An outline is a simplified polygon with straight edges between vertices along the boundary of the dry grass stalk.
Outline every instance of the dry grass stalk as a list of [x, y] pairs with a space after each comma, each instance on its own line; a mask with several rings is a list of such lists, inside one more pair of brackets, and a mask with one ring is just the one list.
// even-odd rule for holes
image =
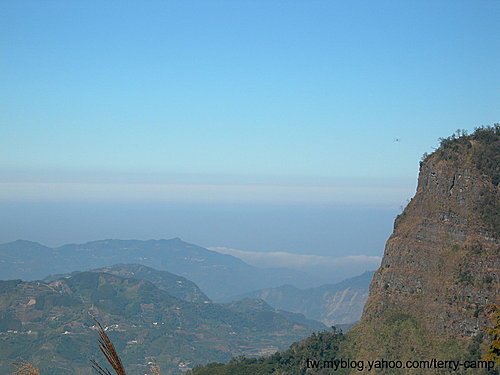
[[161, 375], [160, 368], [158, 365], [151, 365], [151, 371], [153, 375]]
[[[101, 325], [98, 321], [94, 319], [97, 325], [97, 329], [99, 336], [99, 347], [107, 361], [112, 367], [117, 375], [126, 375], [125, 370], [121, 361], [112, 342]], [[112, 375], [112, 373], [106, 368], [101, 367], [95, 360], [91, 360], [92, 366], [95, 371], [100, 375]]]
[[20, 362], [22, 363], [17, 363], [14, 365], [18, 368], [15, 371], [12, 375], [40, 375], [40, 374], [39, 370], [30, 363], [28, 362]]

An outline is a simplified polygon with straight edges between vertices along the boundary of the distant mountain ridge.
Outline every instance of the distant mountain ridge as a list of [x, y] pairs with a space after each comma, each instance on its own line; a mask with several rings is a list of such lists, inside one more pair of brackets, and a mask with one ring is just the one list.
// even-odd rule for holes
[[359, 276], [347, 279], [339, 283], [333, 284], [323, 285], [319, 287], [304, 289], [300, 289], [290, 285], [286, 285], [275, 288], [268, 288], [248, 293], [233, 298], [235, 299], [248, 298], [258, 298], [263, 300], [276, 309], [288, 311], [302, 314], [308, 318], [320, 321], [328, 326], [355, 323], [361, 316], [368, 294], [369, 286], [375, 272], [366, 272]]
[[178, 238], [167, 240], [106, 240], [94, 241], [82, 244], [69, 244], [54, 248], [47, 247], [35, 242], [20, 240], [8, 243], [0, 244], [0, 277], [5, 280], [10, 279], [37, 280], [43, 279], [48, 275], [70, 273], [74, 271], [84, 271], [122, 263], [140, 264], [179, 275], [195, 282], [211, 299], [220, 300], [239, 294], [266, 287], [283, 285], [292, 282], [306, 282], [307, 277], [300, 272], [284, 269], [262, 269], [251, 266], [236, 257], [219, 253], [185, 242]]

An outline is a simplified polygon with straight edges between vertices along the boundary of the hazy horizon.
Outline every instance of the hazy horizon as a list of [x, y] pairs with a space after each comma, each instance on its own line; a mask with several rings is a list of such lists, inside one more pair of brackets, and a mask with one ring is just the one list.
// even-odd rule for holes
[[414, 193], [420, 157], [438, 144], [438, 138], [498, 121], [500, 50], [497, 35], [499, 2], [331, 2], [270, 2], [266, 1], [202, 2], [63, 2], [16, 1], [0, 3], [0, 101], [0, 243], [21, 238], [52, 245], [108, 238], [180, 238], [203, 246], [231, 248], [249, 252], [285, 252], [339, 257], [351, 255], [380, 256], [396, 215]]
[[180, 237], [185, 241], [209, 248], [214, 247], [232, 248], [246, 251], [267, 252], [281, 251], [300, 254], [321, 255], [339, 257], [353, 255], [381, 256], [385, 242], [391, 231], [394, 219], [401, 209], [387, 208], [370, 208], [347, 206], [302, 205], [262, 206], [250, 205], [219, 205], [175, 204], [134, 204], [42, 203], [2, 204], [3, 209], [0, 213], [0, 219], [4, 224], [0, 229], [0, 243], [23, 239], [39, 242], [47, 246], [54, 247], [69, 243], [80, 243], [111, 238], [116, 239], [137, 239], [142, 240]]

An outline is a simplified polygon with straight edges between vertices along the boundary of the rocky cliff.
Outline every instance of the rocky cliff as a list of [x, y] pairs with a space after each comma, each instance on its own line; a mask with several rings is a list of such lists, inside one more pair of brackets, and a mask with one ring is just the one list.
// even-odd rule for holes
[[[369, 296], [360, 322], [345, 336], [336, 332], [312, 337], [282, 353], [253, 362], [242, 360], [223, 365], [198, 369], [194, 374], [256, 375], [273, 374], [279, 375], [374, 374], [449, 374], [450, 369], [428, 369], [390, 368], [387, 363], [399, 361], [402, 365], [410, 361], [451, 361], [470, 361], [485, 358], [498, 360], [500, 323], [498, 312], [500, 277], [500, 124], [492, 127], [479, 128], [471, 136], [461, 132], [441, 141], [441, 146], [432, 155], [425, 155], [421, 163], [417, 190], [414, 197], [395, 222], [393, 233], [387, 242], [381, 267], [375, 272], [370, 287]], [[457, 374], [498, 374], [498, 368], [486, 370], [457, 368]], [[386, 365], [369, 369], [368, 360], [375, 366], [385, 360]], [[335, 369], [335, 363], [340, 366], [341, 358], [346, 366]], [[489, 319], [496, 315], [496, 324]], [[492, 325], [495, 329], [484, 329]]]
[[352, 332], [350, 352], [354, 355], [369, 358], [391, 357], [399, 359], [434, 358], [439, 355], [455, 359], [459, 356], [478, 356], [487, 339], [483, 329], [488, 323], [488, 307], [499, 303], [500, 249], [499, 237], [500, 219], [500, 125], [480, 129], [469, 136], [461, 133], [442, 140], [440, 148], [422, 159], [416, 194], [395, 222], [393, 233], [387, 241], [381, 266], [374, 276], [360, 325]]

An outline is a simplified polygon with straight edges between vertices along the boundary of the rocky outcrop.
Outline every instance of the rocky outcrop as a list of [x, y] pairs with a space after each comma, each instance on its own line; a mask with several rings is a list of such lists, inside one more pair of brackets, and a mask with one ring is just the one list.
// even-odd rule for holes
[[[480, 129], [470, 136], [462, 135], [442, 140], [440, 148], [422, 161], [416, 194], [395, 222], [394, 231], [387, 242], [381, 266], [375, 274], [370, 287], [370, 292], [360, 324], [355, 330], [353, 338], [357, 352], [367, 356], [390, 355], [397, 357], [410, 353], [445, 353], [448, 348], [444, 341], [453, 342], [454, 350], [466, 352], [473, 341], [481, 341], [485, 327], [488, 323], [487, 306], [499, 303], [500, 252], [499, 233], [500, 194], [499, 190], [500, 172], [500, 130], [498, 125], [492, 128]], [[400, 332], [401, 327], [411, 327], [412, 334], [419, 337], [404, 338], [409, 332]], [[403, 343], [398, 347], [394, 347], [395, 342]]]
[[[484, 330], [485, 326], [494, 325], [489, 319], [490, 307], [499, 303], [500, 247], [500, 125], [487, 128], [480, 128], [471, 136], [461, 133], [441, 141], [441, 147], [422, 161], [416, 195], [395, 222], [394, 230], [387, 242], [381, 266], [374, 274], [370, 287], [369, 296], [360, 322], [345, 336], [336, 333], [315, 335], [285, 352], [253, 362], [239, 360], [225, 366], [200, 368], [195, 374], [309, 374], [313, 375], [334, 374], [448, 374], [450, 369], [425, 367], [426, 363], [443, 361], [471, 361], [480, 359], [489, 350], [489, 358], [497, 358], [498, 346], [490, 345], [490, 333], [499, 331], [498, 324], [491, 330]], [[456, 374], [497, 374], [496, 370], [465, 369], [460, 367]], [[403, 367], [416, 362], [418, 368]], [[342, 368], [335, 369], [335, 362]]]
[[336, 284], [328, 284], [317, 287], [305, 289], [300, 289], [290, 285], [286, 285], [275, 288], [266, 288], [237, 297], [236, 299], [247, 298], [258, 298], [264, 300], [275, 309], [288, 311], [305, 315], [307, 318], [319, 321], [328, 326], [351, 325], [359, 320], [368, 295], [368, 288], [373, 276], [373, 272], [366, 272], [361, 275], [347, 279]]

